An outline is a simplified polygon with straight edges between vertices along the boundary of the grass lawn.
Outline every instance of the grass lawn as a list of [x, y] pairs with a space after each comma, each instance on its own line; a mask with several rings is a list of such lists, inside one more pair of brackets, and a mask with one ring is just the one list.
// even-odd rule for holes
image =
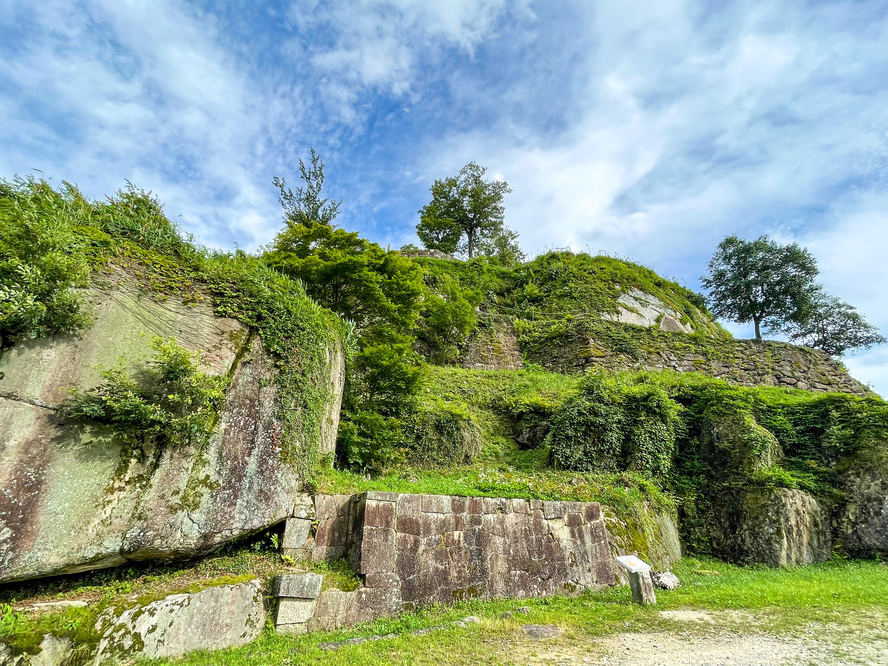
[[[451, 664], [563, 662], [583, 663], [582, 658], [598, 663], [595, 641], [614, 634], [663, 632], [673, 635], [691, 636], [716, 632], [831, 642], [838, 650], [854, 651], [855, 642], [888, 641], [888, 565], [872, 561], [833, 562], [804, 568], [771, 569], [760, 567], [739, 567], [708, 559], [685, 558], [674, 570], [683, 583], [677, 591], [658, 591], [658, 605], [643, 608], [631, 603], [628, 587], [616, 587], [571, 598], [469, 602], [449, 607], [436, 607], [344, 631], [320, 633], [294, 638], [282, 637], [270, 632], [244, 648], [215, 653], [195, 653], [180, 661], [143, 663], [208, 664], [384, 664]], [[561, 629], [560, 637], [544, 641], [530, 641], [521, 629], [526, 624], [555, 625]], [[381, 639], [324, 651], [323, 643], [370, 635], [386, 635]], [[480, 622], [462, 627], [451, 623], [465, 616], [476, 616]], [[439, 629], [417, 636], [412, 631], [444, 625]], [[529, 608], [528, 614], [514, 613], [520, 606]], [[506, 610], [514, 612], [511, 617], [501, 617]], [[702, 621], [685, 622], [688, 616]], [[703, 613], [671, 613], [691, 610]]]

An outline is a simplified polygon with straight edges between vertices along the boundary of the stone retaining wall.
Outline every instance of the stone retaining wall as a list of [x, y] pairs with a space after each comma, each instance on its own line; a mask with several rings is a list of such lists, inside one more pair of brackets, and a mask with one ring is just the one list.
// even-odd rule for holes
[[[460, 497], [370, 492], [355, 496], [317, 496], [314, 515], [289, 520], [284, 541], [286, 553], [320, 559], [348, 557], [364, 585], [351, 593], [331, 589], [312, 597], [284, 597], [278, 611], [278, 628], [291, 633], [334, 628], [434, 603], [448, 603], [471, 598], [525, 598], [567, 593], [613, 584], [614, 576], [605, 526], [598, 503]], [[297, 536], [313, 518], [317, 520], [317, 530], [300, 544]]]
[[865, 387], [849, 375], [843, 367], [823, 351], [776, 341], [739, 340], [706, 338], [642, 328], [637, 326], [614, 324], [600, 325], [597, 331], [584, 331], [580, 323], [575, 329], [549, 333], [525, 334], [521, 341], [522, 351], [529, 362], [539, 364], [550, 370], [569, 374], [599, 368], [611, 371], [634, 370], [674, 370], [680, 372], [698, 372], [744, 386], [782, 386], [818, 392], [840, 392], [862, 395], [869, 393]]

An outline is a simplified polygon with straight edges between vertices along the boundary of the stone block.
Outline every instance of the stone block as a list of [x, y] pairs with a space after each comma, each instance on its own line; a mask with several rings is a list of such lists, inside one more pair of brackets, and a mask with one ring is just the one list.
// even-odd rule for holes
[[483, 498], [475, 497], [469, 498], [468, 513], [472, 515], [479, 515], [483, 513]]
[[323, 575], [312, 573], [304, 573], [302, 574], [287, 574], [276, 576], [273, 582], [272, 587], [271, 596], [276, 597], [280, 597], [304, 599], [314, 599], [318, 597], [320, 593], [323, 580]]
[[368, 527], [376, 527], [390, 529], [395, 529], [395, 510], [396, 504], [392, 501], [382, 501], [368, 498], [365, 506], [364, 515], [364, 525]]
[[365, 527], [361, 547], [360, 573], [364, 574], [384, 572], [394, 572], [396, 563], [396, 551], [395, 547], [396, 535], [394, 530], [372, 527]]
[[544, 517], [548, 520], [559, 518], [563, 518], [566, 512], [565, 503], [560, 501], [547, 501], [543, 503], [543, 509]]
[[601, 518], [600, 505], [596, 502], [583, 503], [583, 509], [586, 522], [590, 523], [598, 520]]
[[468, 507], [468, 498], [464, 497], [451, 497], [451, 512], [454, 514], [462, 514], [466, 512]]
[[451, 497], [447, 496], [433, 495], [422, 495], [422, 512], [426, 513], [451, 514]]
[[310, 530], [312, 522], [310, 519], [302, 518], [290, 518], [285, 521], [285, 527], [282, 545], [282, 549], [296, 549], [304, 547], [309, 538]]
[[292, 513], [292, 517], [297, 518], [306, 518], [312, 520], [316, 517], [313, 498], [310, 494], [301, 493], [296, 496]]
[[581, 527], [584, 523], [584, 516], [579, 513], [566, 513], [564, 520], [565, 525], [572, 527]]
[[364, 587], [369, 588], [392, 589], [400, 588], [400, 583], [401, 579], [397, 573], [370, 573], [365, 576]]
[[403, 534], [420, 536], [422, 529], [422, 521], [419, 517], [411, 515], [402, 515], [398, 514], [396, 524], [396, 529], [399, 534]]
[[281, 598], [279, 600], [275, 623], [278, 628], [282, 625], [304, 624], [313, 616], [316, 605], [316, 599], [301, 599]]
[[522, 499], [511, 499], [511, 512], [517, 514], [527, 514], [529, 511], [529, 501]]
[[405, 495], [400, 495], [397, 501], [397, 514], [399, 518], [406, 516], [418, 517], [422, 512], [422, 497], [424, 496], [413, 494], [403, 494]]

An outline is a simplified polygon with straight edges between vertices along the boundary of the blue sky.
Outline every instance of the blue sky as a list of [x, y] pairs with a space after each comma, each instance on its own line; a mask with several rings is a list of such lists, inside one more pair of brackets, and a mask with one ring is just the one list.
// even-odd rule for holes
[[[328, 195], [343, 200], [339, 224], [393, 248], [415, 240], [414, 228], [433, 179], [453, 175], [470, 159], [488, 167], [489, 175], [506, 179], [514, 192], [506, 199], [506, 220], [530, 255], [561, 246], [631, 258], [695, 289], [717, 242], [727, 234], [800, 242], [817, 257], [826, 289], [851, 303], [887, 333], [888, 241], [888, 2], [771, 2], [412, 0], [245, 1], [205, 2], [102, 0], [0, 1], [0, 177], [40, 172], [53, 182], [72, 181], [91, 197], [102, 198], [130, 181], [159, 195], [169, 216], [207, 245], [252, 250], [270, 241], [282, 223], [272, 176], [298, 184], [298, 161], [313, 146], [324, 160]], [[888, 395], [888, 346], [847, 358], [854, 375]]]

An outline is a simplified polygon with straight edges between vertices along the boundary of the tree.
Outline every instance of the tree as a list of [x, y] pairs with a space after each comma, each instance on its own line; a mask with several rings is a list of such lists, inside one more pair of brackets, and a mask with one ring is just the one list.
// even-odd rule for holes
[[818, 289], [814, 279], [818, 273], [816, 261], [808, 251], [796, 244], [780, 245], [764, 235], [750, 243], [732, 234], [721, 241], [708, 265], [708, 274], [702, 278], [702, 283], [709, 292], [708, 303], [713, 314], [738, 323], [754, 322], [756, 340], [760, 340], [762, 324], [770, 331], [776, 331], [791, 323], [802, 323], [812, 310], [812, 301]]
[[485, 181], [484, 176], [486, 169], [471, 161], [462, 168], [457, 176], [435, 181], [431, 188], [432, 200], [418, 212], [422, 218], [417, 226], [418, 236], [426, 248], [437, 249], [451, 254], [456, 252], [465, 253], [470, 260], [479, 253], [489, 255], [499, 255], [504, 248], [496, 246], [497, 239], [506, 237], [505, 246], [513, 251], [517, 249], [517, 236], [504, 227], [504, 210], [503, 197], [512, 191], [505, 181]]
[[832, 356], [841, 356], [847, 349], [867, 348], [887, 341], [875, 327], [866, 322], [853, 306], [835, 297], [818, 290], [812, 299], [811, 305], [801, 322], [791, 322], [781, 328], [791, 341], [806, 346], [823, 350]]
[[279, 200], [285, 212], [284, 218], [288, 226], [300, 225], [309, 226], [315, 223], [330, 226], [337, 215], [342, 202], [331, 202], [327, 199], [321, 197], [321, 190], [324, 182], [323, 163], [313, 148], [310, 148], [310, 168], [299, 158], [300, 176], [305, 183], [305, 187], [298, 187], [295, 192], [288, 188], [284, 178], [275, 176], [272, 183], [281, 190]]

